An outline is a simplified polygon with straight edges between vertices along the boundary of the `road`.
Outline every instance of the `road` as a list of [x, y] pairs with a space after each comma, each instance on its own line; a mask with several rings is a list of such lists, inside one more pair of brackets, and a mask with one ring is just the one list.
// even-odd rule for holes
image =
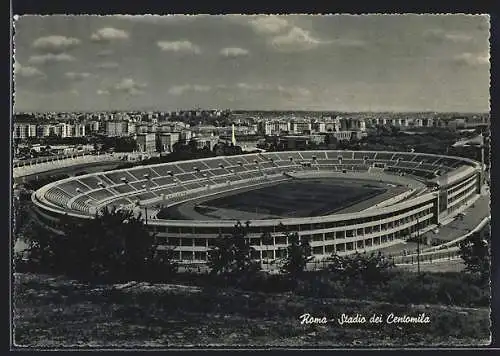
[[[466, 234], [477, 226], [486, 216], [490, 215], [490, 196], [481, 196], [472, 206], [465, 210], [465, 214], [462, 218], [458, 217], [449, 223], [438, 228], [437, 232], [432, 231], [422, 234], [422, 241], [426, 241], [429, 236], [432, 240], [437, 238], [444, 242], [451, 241], [460, 237]], [[417, 243], [413, 242], [402, 242], [386, 248], [380, 249], [380, 251], [389, 256], [400, 256], [403, 254], [403, 250], [407, 250], [408, 254], [417, 252]], [[430, 247], [427, 245], [421, 245], [421, 249], [424, 250]]]
[[81, 164], [68, 167], [59, 168], [35, 174], [19, 177], [13, 178], [14, 183], [22, 183], [22, 182], [44, 177], [63, 174], [74, 175], [77, 173], [85, 171], [85, 172], [90, 173], [100, 172], [117, 167], [120, 163], [121, 164], [125, 162], [118, 160], [110, 162], [110, 161]]

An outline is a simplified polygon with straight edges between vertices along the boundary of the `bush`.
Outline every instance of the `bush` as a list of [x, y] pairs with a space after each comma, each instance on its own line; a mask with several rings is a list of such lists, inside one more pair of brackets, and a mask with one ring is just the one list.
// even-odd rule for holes
[[253, 260], [252, 255], [255, 250], [250, 244], [247, 235], [249, 223], [243, 224], [238, 221], [233, 228], [233, 233], [228, 236], [220, 236], [214, 241], [214, 245], [208, 253], [208, 265], [210, 268], [210, 273], [214, 275], [223, 275], [233, 280], [240, 281], [251, 276], [260, 270], [260, 266], [257, 262]]
[[[420, 277], [412, 272], [391, 271], [387, 273], [387, 281], [379, 284], [369, 283], [360, 278], [348, 279], [341, 279], [333, 276], [327, 271], [305, 272], [293, 292], [303, 296], [319, 298], [341, 298], [356, 299], [361, 297], [365, 300], [381, 301], [397, 304], [439, 304], [471, 307], [486, 306], [490, 304], [490, 295], [489, 288], [482, 285], [479, 279], [472, 276], [458, 273], [433, 273], [425, 274]], [[282, 278], [285, 276], [277, 276]]]
[[86, 281], [115, 283], [133, 280], [152, 281], [161, 281], [169, 278], [176, 270], [177, 266], [172, 261], [172, 255], [168, 253], [162, 253], [157, 250], [156, 237], [145, 228], [140, 217], [134, 217], [132, 212], [110, 210], [106, 209], [93, 219], [82, 221], [74, 221], [69, 218], [63, 220], [61, 228], [63, 233], [59, 234], [49, 231], [43, 230], [35, 224], [31, 230], [31, 235], [27, 237], [29, 244], [27, 255], [31, 267], [47, 272], [64, 274], [70, 277]]
[[476, 233], [468, 238], [460, 242], [460, 257], [464, 260], [466, 267], [466, 271], [470, 272], [470, 273], [479, 275], [483, 283], [485, 283], [489, 280], [490, 272], [490, 242], [489, 233], [484, 239], [480, 233]]
[[427, 273], [419, 277], [417, 274], [409, 272], [395, 272], [386, 286], [379, 288], [375, 291], [376, 298], [390, 302], [403, 304], [420, 303], [428, 303], [467, 306], [485, 306], [489, 305], [489, 289], [480, 285], [480, 281], [464, 274], [456, 273]]
[[294, 233], [290, 234], [288, 232], [284, 232], [289, 242], [289, 245], [287, 249], [287, 253], [281, 271], [291, 278], [296, 280], [303, 272], [311, 255], [311, 247], [308, 239], [303, 236], [299, 237], [298, 233]]
[[330, 264], [329, 269], [332, 274], [332, 278], [335, 278], [339, 280], [358, 281], [364, 284], [376, 284], [386, 282], [388, 278], [388, 271], [394, 267], [394, 263], [389, 259], [380, 253], [376, 254], [372, 253], [368, 255], [365, 253], [361, 254], [357, 252], [355, 254], [346, 256], [332, 255], [329, 260]]

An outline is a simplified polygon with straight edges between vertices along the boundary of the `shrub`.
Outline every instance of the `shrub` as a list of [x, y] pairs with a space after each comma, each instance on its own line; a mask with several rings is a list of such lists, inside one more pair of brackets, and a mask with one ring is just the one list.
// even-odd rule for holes
[[211, 275], [223, 275], [231, 279], [236, 278], [239, 280], [255, 273], [261, 269], [257, 262], [253, 260], [252, 255], [255, 250], [250, 244], [247, 238], [248, 222], [244, 225], [239, 221], [235, 224], [232, 235], [226, 236], [220, 236], [214, 241], [214, 245], [208, 253], [208, 264]]
[[394, 267], [394, 263], [379, 252], [378, 254], [373, 253], [369, 254], [356, 252], [354, 255], [340, 256], [335, 254], [330, 257], [329, 262], [330, 262], [329, 269], [332, 274], [332, 278], [346, 281], [361, 282], [364, 284], [375, 284], [387, 281], [388, 277], [388, 271]]
[[38, 228], [32, 230], [32, 234], [28, 238], [30, 244], [27, 255], [28, 259], [33, 266], [38, 266], [41, 270], [59, 273], [82, 280], [104, 282], [117, 282], [135, 280], [148, 281], [152, 279], [158, 281], [166, 278], [175, 271], [177, 266], [172, 262], [171, 255], [158, 252], [156, 238], [145, 228], [140, 217], [134, 217], [132, 212], [111, 210], [105, 209], [93, 219], [82, 221], [75, 221], [68, 218], [63, 219], [61, 228], [63, 234], [59, 234], [49, 231], [43, 231]]
[[288, 237], [289, 245], [287, 249], [287, 256], [284, 261], [281, 271], [289, 276], [290, 278], [295, 279], [299, 277], [303, 272], [311, 255], [311, 247], [308, 239], [302, 236], [300, 239], [298, 233], [294, 233], [290, 234], [287, 232], [284, 233]]

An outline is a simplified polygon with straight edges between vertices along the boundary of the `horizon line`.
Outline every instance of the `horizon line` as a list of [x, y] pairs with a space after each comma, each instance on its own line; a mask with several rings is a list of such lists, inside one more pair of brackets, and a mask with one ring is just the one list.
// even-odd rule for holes
[[44, 114], [53, 113], [103, 113], [118, 112], [122, 113], [139, 112], [171, 112], [178, 111], [182, 112], [193, 111], [214, 111], [218, 110], [222, 111], [239, 112], [293, 112], [316, 113], [381, 113], [427, 113], [450, 114], [490, 114], [492, 110], [486, 111], [448, 111], [426, 110], [356, 110], [317, 110], [295, 109], [231, 109], [209, 108], [201, 109], [203, 108], [189, 108], [187, 109], [176, 109], [172, 110], [162, 109], [117, 109], [95, 110], [94, 111], [88, 110], [73, 110], [69, 111], [65, 110], [53, 111], [35, 111], [31, 110], [17, 111], [12, 112], [13, 115], [28, 113]]

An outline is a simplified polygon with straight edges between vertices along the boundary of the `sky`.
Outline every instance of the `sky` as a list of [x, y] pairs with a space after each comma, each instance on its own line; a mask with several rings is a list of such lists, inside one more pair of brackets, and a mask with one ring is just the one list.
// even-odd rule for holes
[[489, 17], [485, 15], [458, 15], [245, 15], [95, 16], [83, 15], [19, 16], [14, 23], [14, 111], [21, 112], [131, 110], [152, 110], [167, 111], [183, 109], [282, 110], [353, 111], [394, 111], [489, 112]]

